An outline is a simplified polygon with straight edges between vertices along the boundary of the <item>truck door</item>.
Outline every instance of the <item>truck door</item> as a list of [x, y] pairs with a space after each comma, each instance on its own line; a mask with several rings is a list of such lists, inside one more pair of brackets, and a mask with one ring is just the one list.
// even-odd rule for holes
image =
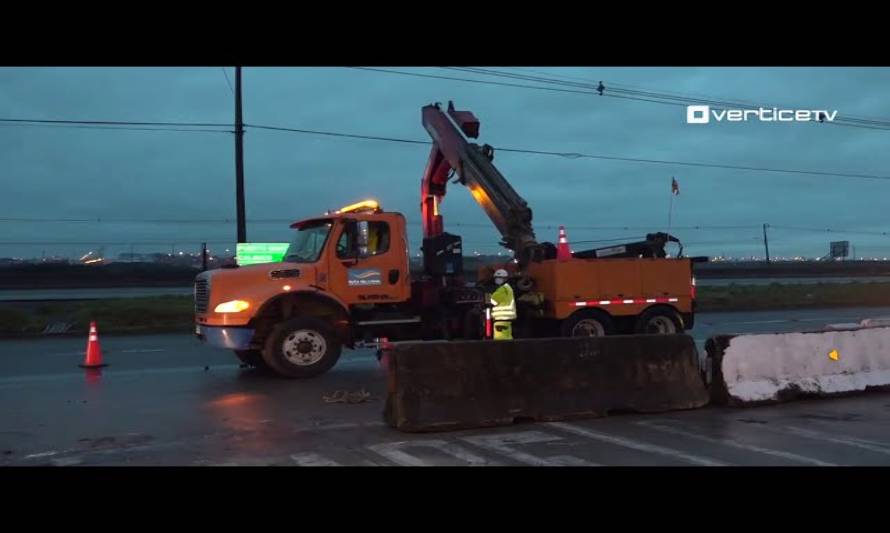
[[405, 271], [405, 247], [395, 227], [385, 220], [375, 220], [367, 221], [367, 250], [364, 254], [360, 253], [359, 234], [361, 226], [357, 220], [347, 220], [339, 226], [340, 233], [336, 235], [330, 274], [332, 285], [343, 301], [350, 305], [355, 304], [402, 302], [408, 298], [407, 281], [408, 272]]

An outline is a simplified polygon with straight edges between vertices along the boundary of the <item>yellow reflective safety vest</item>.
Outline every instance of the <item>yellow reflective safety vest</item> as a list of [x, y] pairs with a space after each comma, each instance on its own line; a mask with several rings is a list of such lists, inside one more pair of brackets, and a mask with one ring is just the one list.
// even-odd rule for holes
[[516, 305], [513, 291], [511, 287], [508, 283], [504, 283], [493, 292], [491, 296], [491, 302], [494, 306], [492, 310], [492, 319], [496, 321], [507, 321], [516, 319]]

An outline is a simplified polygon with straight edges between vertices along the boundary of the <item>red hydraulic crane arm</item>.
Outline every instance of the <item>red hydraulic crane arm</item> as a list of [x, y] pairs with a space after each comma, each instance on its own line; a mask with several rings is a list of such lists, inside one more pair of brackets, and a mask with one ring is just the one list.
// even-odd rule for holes
[[478, 138], [480, 123], [470, 111], [456, 111], [450, 101], [447, 114], [441, 110], [438, 104], [425, 106], [422, 110], [422, 123], [432, 138], [433, 144], [421, 186], [423, 229], [425, 238], [439, 236], [444, 230], [442, 217], [439, 211], [439, 204], [446, 193], [446, 189], [451, 170], [456, 171], [460, 182], [469, 188], [473, 197], [488, 215], [503, 237], [502, 245], [524, 257], [526, 251], [537, 246], [531, 222], [532, 211], [492, 163], [493, 151], [490, 147], [468, 142], [465, 137]]

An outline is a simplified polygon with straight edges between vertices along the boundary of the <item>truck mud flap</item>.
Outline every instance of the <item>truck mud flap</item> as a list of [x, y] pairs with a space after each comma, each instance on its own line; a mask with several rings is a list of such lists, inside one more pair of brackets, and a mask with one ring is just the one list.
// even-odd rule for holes
[[641, 335], [580, 338], [529, 339], [509, 341], [443, 341], [393, 344], [384, 349], [383, 360], [388, 380], [388, 392], [383, 417], [391, 427], [408, 432], [440, 431], [506, 425], [521, 421], [554, 421], [574, 418], [599, 417], [618, 412], [650, 413], [702, 407], [708, 403], [708, 393], [699, 370], [696, 347], [692, 338], [686, 335]]
[[794, 333], [737, 335], [721, 335], [710, 338], [706, 343], [706, 360], [707, 378], [712, 404], [734, 406], [754, 406], [808, 398], [846, 395], [873, 390], [890, 390], [890, 327], [859, 327]]

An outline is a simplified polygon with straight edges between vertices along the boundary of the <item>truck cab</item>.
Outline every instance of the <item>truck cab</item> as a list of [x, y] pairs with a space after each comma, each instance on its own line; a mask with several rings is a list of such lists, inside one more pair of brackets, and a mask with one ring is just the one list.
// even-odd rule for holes
[[362, 326], [420, 323], [410, 310], [411, 286], [405, 217], [400, 213], [383, 211], [377, 203], [369, 200], [357, 203], [319, 217], [299, 221], [291, 225], [295, 232], [282, 262], [212, 270], [196, 276], [195, 288], [196, 334], [209, 344], [234, 350], [243, 363], [253, 366], [270, 367], [278, 373], [292, 377], [308, 377], [325, 372], [336, 363], [343, 345], [353, 346]]

